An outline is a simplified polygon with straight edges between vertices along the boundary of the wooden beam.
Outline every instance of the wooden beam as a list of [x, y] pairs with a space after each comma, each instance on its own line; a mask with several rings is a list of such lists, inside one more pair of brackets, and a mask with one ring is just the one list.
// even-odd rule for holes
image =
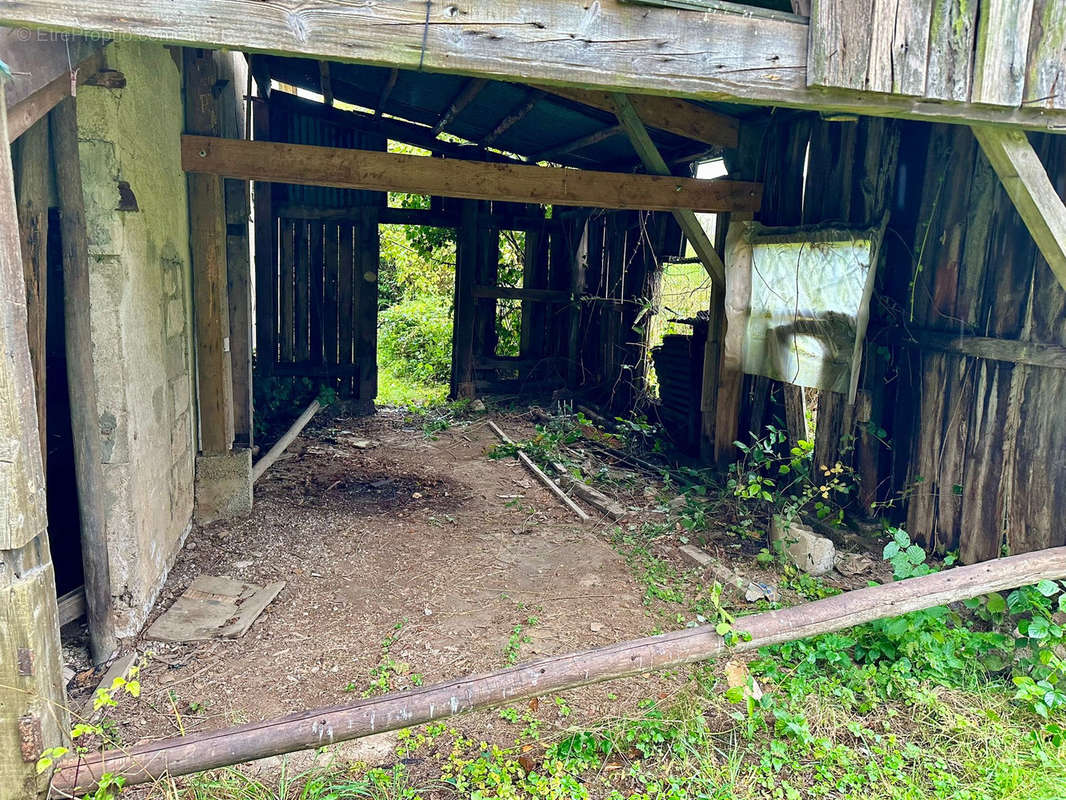
[[[736, 119], [679, 98], [633, 95], [629, 100], [647, 126], [700, 142], [726, 148], [736, 148], [739, 124]], [[547, 93], [587, 106], [611, 113], [615, 113], [614, 97], [613, 93], [586, 89], [540, 86]]]
[[379, 96], [374, 112], [375, 117], [380, 118], [383, 113], [386, 104], [397, 82], [399, 74], [399, 69], [393, 68], [390, 72], [385, 84]]
[[106, 506], [108, 494], [103, 473], [100, 436], [91, 330], [89, 271], [89, 250], [78, 142], [76, 99], [72, 97], [61, 102], [49, 115], [60, 216], [63, 266], [64, 314], [67, 377], [69, 386], [82, 388], [70, 409], [77, 493], [81, 524], [81, 549], [91, 654], [96, 665], [108, 661], [118, 647], [114, 632], [109, 553], [106, 528]]
[[379, 191], [388, 191], [513, 202], [629, 209], [666, 210], [682, 207], [703, 211], [754, 210], [761, 204], [761, 185], [753, 183], [626, 174], [523, 165], [471, 162], [340, 148], [235, 140], [189, 135], [182, 137], [182, 166], [187, 172], [251, 180]]
[[1043, 165], [1024, 132], [1005, 130], [982, 126], [973, 126], [973, 131], [984, 152], [1047, 262], [1062, 286], [1066, 289], [1066, 205], [1056, 191]]
[[320, 92], [323, 96], [325, 105], [332, 107], [334, 103], [334, 98], [331, 79], [329, 61], [319, 61]]
[[1066, 369], [1066, 346], [1025, 341], [966, 335], [930, 330], [907, 330], [901, 343], [916, 349], [941, 352], [1009, 363], [1061, 369]]
[[432, 132], [434, 137], [440, 134], [478, 95], [488, 82], [486, 79], [476, 78], [468, 81], [460, 92], [449, 106], [433, 128]]
[[718, 366], [718, 379], [714, 425], [714, 460], [720, 468], [732, 461], [735, 450], [734, 443], [738, 436], [743, 383], [744, 340], [750, 308], [751, 290], [751, 248], [743, 241], [746, 230], [745, 220], [732, 219], [727, 233], [726, 260], [729, 265], [723, 302], [724, 324]]
[[[234, 438], [233, 387], [229, 337], [225, 208], [222, 182], [219, 176], [192, 172], [188, 177], [188, 194], [196, 337], [196, 359], [201, 451], [206, 454], [226, 453], [231, 449]], [[184, 54], [186, 97], [186, 129], [197, 132], [216, 133], [220, 130], [219, 112], [213, 90], [219, 77], [212, 53], [186, 48]]]
[[[0, 621], [0, 797], [21, 799], [39, 797], [35, 764], [44, 749], [69, 742], [69, 718], [63, 685], [56, 588], [48, 538], [44, 473], [40, 456], [34, 386], [28, 343], [25, 293], [10, 147], [0, 145], [0, 409], [0, 441], [3, 451], [4, 511], [0, 525]], [[4, 78], [0, 77], [0, 142], [7, 142]]]
[[490, 146], [504, 133], [528, 115], [535, 105], [543, 96], [543, 92], [533, 89], [524, 103], [521, 104], [510, 113], [503, 118], [491, 132], [481, 139], [479, 143], [482, 147]]
[[107, 43], [107, 39], [99, 36], [84, 37], [78, 36], [56, 36], [46, 32], [31, 31], [24, 29], [5, 28], [0, 30], [0, 57], [10, 69], [12, 77], [8, 82], [6, 100], [9, 116], [9, 134], [12, 122], [10, 114], [16, 106], [62, 77], [70, 86], [71, 65], [79, 65], [95, 54], [99, 54]]
[[[655, 175], [670, 176], [670, 169], [652, 141], [636, 109], [625, 94], [615, 94], [612, 99], [615, 107], [615, 112], [632, 145], [648, 172]], [[691, 208], [674, 208], [673, 215], [710, 276], [718, 285], [725, 286], [725, 267], [708, 236]]]
[[467, 5], [457, 15], [453, 4], [431, 4], [428, 26], [425, 0], [392, 0], [387, 3], [337, 3], [326, 0], [281, 0], [256, 4], [243, 0], [188, 0], [176, 15], [173, 0], [140, 0], [136, 14], [130, 14], [128, 0], [22, 0], [0, 6], [0, 24], [55, 30], [105, 33], [190, 45], [488, 77], [519, 82], [742, 103], [949, 122], [1010, 124], [1041, 130], [1066, 130], [1066, 111], [1030, 104], [1016, 108], [807, 87], [806, 73], [809, 30], [805, 21], [791, 17], [767, 18], [723, 7], [703, 12], [648, 8], [607, 0], [596, 3], [594, 15], [580, 2], [522, 3], [512, 0]]
[[49, 189], [52, 158], [50, 144], [48, 119], [40, 119], [19, 140], [17, 165], [17, 201], [27, 316], [27, 327], [37, 406], [41, 456], [47, 475], [47, 398], [46, 391], [47, 347], [46, 328], [48, 303], [47, 294], [47, 256]]
[[[9, 141], [14, 141], [64, 99], [71, 96], [71, 85], [70, 72], [66, 71], [11, 107], [8, 112], [8, 129]], [[76, 81], [79, 86], [91, 81], [104, 64], [103, 51], [96, 50], [76, 66]]]
[[530, 159], [536, 162], [549, 161], [558, 156], [573, 153], [622, 133], [624, 129], [619, 125], [613, 125], [574, 139], [535, 155]]
[[569, 291], [538, 288], [523, 288], [492, 286], [479, 286], [473, 286], [473, 296], [477, 298], [504, 299], [521, 300], [544, 303], [569, 303], [571, 299]]
[[283, 718], [263, 721], [64, 759], [53, 777], [53, 788], [68, 796], [91, 792], [104, 772], [123, 778], [130, 786], [164, 776], [174, 777], [245, 762], [404, 728], [582, 686], [758, 650], [763, 647], [835, 632], [872, 622], [1066, 576], [1066, 547], [1058, 547], [854, 590], [823, 599], [741, 617], [734, 622], [732, 642], [717, 634], [713, 623], [591, 649], [547, 657], [495, 672], [460, 677], [443, 683], [370, 698], [345, 706], [303, 711]]

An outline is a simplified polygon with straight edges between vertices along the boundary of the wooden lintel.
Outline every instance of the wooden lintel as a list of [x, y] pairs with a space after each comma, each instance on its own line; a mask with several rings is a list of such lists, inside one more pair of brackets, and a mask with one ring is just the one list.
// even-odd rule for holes
[[807, 86], [809, 26], [804, 19], [782, 14], [775, 18], [716, 7], [699, 13], [647, 8], [614, 0], [600, 0], [593, 15], [582, 3], [557, 2], [528, 4], [510, 0], [464, 6], [460, 15], [452, 4], [431, 4], [428, 25], [424, 0], [344, 4], [298, 0], [252, 3], [247, 0], [187, 0], [175, 14], [173, 0], [141, 0], [131, 15], [128, 0], [22, 0], [0, 6], [0, 24], [71, 32], [84, 31], [188, 45], [469, 75], [525, 83], [760, 105], [970, 124], [999, 124], [1066, 132], [1066, 111], [1028, 103], [1016, 108], [839, 89], [823, 89]]
[[[655, 175], [670, 176], [670, 169], [652, 141], [635, 106], [625, 94], [616, 94], [612, 98], [616, 115], [634, 148], [648, 172]], [[725, 267], [708, 236], [691, 208], [675, 208], [673, 215], [710, 276], [720, 287], [725, 285]]]
[[375, 117], [380, 118], [398, 79], [399, 71], [397, 68], [393, 68], [390, 72], [385, 84], [382, 89], [374, 112]]
[[188, 172], [240, 179], [376, 191], [390, 191], [498, 201], [623, 209], [664, 210], [687, 208], [702, 211], [753, 211], [760, 206], [762, 185], [755, 183], [655, 176], [431, 158], [372, 151], [186, 135], [182, 137], [182, 166]]
[[981, 147], [1060, 284], [1066, 289], [1066, 205], [1056, 191], [1043, 165], [1024, 132], [973, 125], [973, 131]]

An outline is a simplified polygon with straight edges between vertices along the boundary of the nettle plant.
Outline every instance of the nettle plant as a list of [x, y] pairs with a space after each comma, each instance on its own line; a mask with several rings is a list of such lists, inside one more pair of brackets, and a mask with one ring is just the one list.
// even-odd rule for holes
[[752, 519], [768, 514], [777, 516], [790, 523], [806, 512], [830, 524], [842, 524], [843, 510], [856, 483], [852, 469], [839, 462], [829, 465], [814, 465], [814, 442], [802, 439], [789, 447], [787, 432], [769, 425], [766, 436], [753, 438], [752, 444], [733, 442], [742, 455], [730, 466], [726, 487], [727, 492], [735, 501], [735, 513], [741, 527], [750, 527]]

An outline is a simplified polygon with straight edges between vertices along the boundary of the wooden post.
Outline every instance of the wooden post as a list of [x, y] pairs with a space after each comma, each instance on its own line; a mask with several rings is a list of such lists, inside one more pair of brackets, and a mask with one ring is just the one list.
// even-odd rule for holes
[[581, 382], [580, 360], [580, 330], [582, 315], [582, 299], [586, 286], [585, 276], [589, 255], [589, 221], [583, 218], [579, 224], [580, 237], [576, 249], [573, 253], [571, 261], [570, 288], [572, 300], [568, 310], [567, 373], [567, 387], [575, 390]]
[[137, 747], [66, 760], [54, 777], [53, 786], [67, 794], [79, 794], [91, 790], [102, 771], [126, 778], [130, 786], [166, 774], [172, 777], [395, 730], [582, 686], [657, 671], [726, 655], [730, 657], [762, 647], [833, 632], [874, 621], [1066, 576], [1066, 548], [1060, 547], [851, 591], [813, 602], [739, 618], [733, 626], [737, 634], [746, 634], [731, 644], [717, 634], [713, 624], [542, 659], [495, 672], [458, 678], [441, 684], [366, 699], [351, 705], [302, 712], [283, 718], [150, 743]]
[[[188, 193], [193, 280], [201, 451], [206, 454], [226, 453], [231, 449], [234, 437], [233, 386], [231, 359], [224, 202], [222, 180], [215, 175], [188, 174]], [[191, 133], [216, 136], [220, 134], [220, 122], [216, 99], [213, 93], [219, 75], [211, 52], [185, 48], [184, 53], [186, 99], [186, 128]]]
[[[271, 183], [257, 181], [253, 186], [254, 208], [256, 285], [255, 290], [256, 326], [255, 336], [256, 370], [260, 376], [268, 376], [277, 358], [277, 344], [275, 339], [277, 295], [277, 222], [273, 215], [271, 191]], [[253, 105], [253, 137], [257, 140], [268, 140], [270, 136], [269, 111], [267, 98], [259, 98]]]
[[[62, 744], [69, 729], [62, 681], [57, 600], [54, 573], [49, 554], [44, 483], [28, 337], [24, 281], [10, 147], [0, 147], [0, 410], [0, 445], [5, 512], [0, 518], [0, 613], [0, 800], [30, 800], [37, 797], [35, 763], [44, 748]], [[5, 89], [0, 81], [0, 142], [8, 142]]]
[[458, 233], [454, 303], [452, 370], [451, 393], [455, 399], [474, 397], [473, 350], [475, 300], [473, 295], [478, 249], [477, 201], [467, 200], [461, 202], [461, 223]]
[[378, 276], [380, 265], [380, 244], [377, 211], [376, 207], [365, 207], [360, 213], [356, 235], [357, 256], [359, 267], [354, 278], [359, 287], [358, 299], [354, 312], [358, 321], [358, 332], [355, 344], [355, 361], [358, 371], [357, 397], [364, 409], [371, 412], [377, 393], [377, 326], [378, 304]]
[[103, 663], [114, 654], [117, 644], [115, 639], [106, 530], [105, 489], [101, 466], [99, 418], [97, 410], [90, 313], [89, 256], [77, 135], [76, 100], [68, 97], [50, 113], [51, 136], [55, 163], [63, 254], [64, 314], [68, 384], [80, 388], [77, 402], [71, 404], [71, 421], [81, 526], [82, 559], [90, 642], [94, 663]]
[[35, 388], [41, 455], [47, 473], [46, 388], [47, 248], [48, 232], [48, 180], [51, 160], [48, 119], [39, 119], [18, 140], [18, 150], [16, 192], [24, 278], [28, 336]]
[[727, 278], [723, 304], [724, 310], [724, 329], [719, 366], [719, 380], [717, 389], [714, 440], [715, 460], [720, 467], [731, 462], [734, 451], [734, 442], [738, 436], [743, 380], [743, 346], [751, 293], [751, 278], [750, 249], [743, 240], [746, 229], [745, 220], [734, 214], [727, 236], [726, 254]]

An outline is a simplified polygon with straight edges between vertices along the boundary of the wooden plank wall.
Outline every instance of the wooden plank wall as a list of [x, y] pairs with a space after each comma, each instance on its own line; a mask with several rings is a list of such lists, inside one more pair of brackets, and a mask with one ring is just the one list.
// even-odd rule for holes
[[[814, 224], [833, 221], [870, 225], [887, 209], [891, 213], [878, 273], [862, 376], [861, 402], [852, 410], [824, 391], [818, 401], [816, 464], [826, 463], [839, 454], [857, 470], [863, 502], [893, 501], [883, 513], [941, 552], [958, 549], [965, 562], [1064, 544], [1066, 532], [1058, 522], [1066, 513], [1066, 431], [1057, 413], [1066, 387], [1066, 371], [1058, 357], [1066, 345], [1066, 296], [999, 183], [969, 129], [865, 118], [856, 123], [828, 123], [806, 114], [777, 121], [765, 133], [761, 173], [766, 192], [758, 221], [768, 225]], [[765, 422], [786, 423], [780, 386], [748, 377], [742, 431], [759, 430]], [[1043, 134], [1033, 141], [1059, 193], [1066, 197], [1066, 138]], [[802, 154], [809, 149], [805, 190]]]
[[841, 0], [814, 0], [812, 7], [807, 82], [811, 86], [854, 89], [938, 100], [968, 101], [1008, 107], [1066, 108], [1066, 5], [1059, 0]]
[[[947, 165], [947, 169], [928, 170], [921, 213], [913, 241], [928, 254], [914, 272], [906, 323], [914, 328], [951, 334], [964, 344], [972, 336], [996, 339], [996, 359], [924, 350], [907, 364], [910, 403], [899, 412], [916, 418], [904, 488], [911, 494], [906, 521], [910, 530], [943, 551], [959, 548], [962, 559], [969, 562], [995, 557], [1004, 548], [1018, 552], [1060, 545], [1066, 540], [1060, 521], [1066, 511], [1066, 464], [1062, 459], [1066, 438], [1058, 410], [1066, 383], [1066, 371], [1058, 366], [1027, 363], [1026, 351], [1034, 345], [1066, 345], [1066, 292], [1060, 287], [969, 131], [935, 127], [929, 139], [926, 164]], [[1034, 141], [1060, 195], [1066, 195], [1066, 140], [1046, 135]]]

